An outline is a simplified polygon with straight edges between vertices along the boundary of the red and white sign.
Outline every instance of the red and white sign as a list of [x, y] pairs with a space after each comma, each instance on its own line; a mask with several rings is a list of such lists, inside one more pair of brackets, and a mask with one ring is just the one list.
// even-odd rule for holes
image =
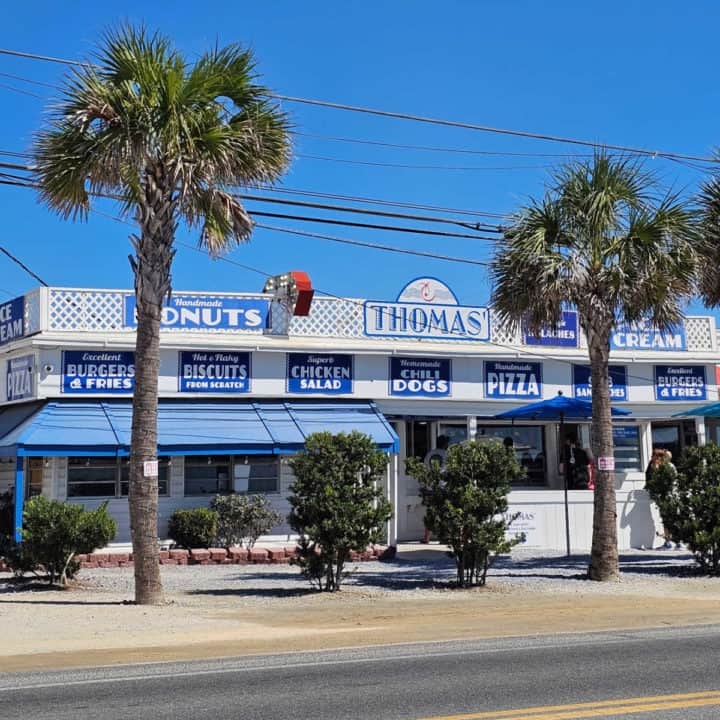
[[159, 473], [158, 461], [157, 460], [153, 461], [145, 461], [143, 464], [143, 473], [144, 477], [157, 477]]
[[598, 459], [598, 469], [601, 471], [615, 471], [615, 458], [612, 456], [599, 456]]

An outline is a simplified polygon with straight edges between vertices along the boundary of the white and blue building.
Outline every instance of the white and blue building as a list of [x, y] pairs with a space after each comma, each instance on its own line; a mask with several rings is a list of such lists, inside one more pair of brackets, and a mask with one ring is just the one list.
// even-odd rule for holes
[[[159, 434], [160, 536], [173, 510], [204, 505], [218, 492], [264, 493], [283, 515], [293, 477], [286, 458], [302, 448], [307, 435], [317, 430], [368, 432], [389, 457], [385, 489], [396, 513], [387, 531], [390, 544], [422, 537], [423, 511], [416, 483], [404, 471], [407, 456], [424, 456], [442, 434], [456, 442], [511, 437], [527, 476], [510, 491], [511, 512], [521, 512], [514, 528], [525, 532], [527, 545], [548, 549], [565, 549], [563, 480], [558, 468], [558, 424], [550, 421], [507, 422], [495, 417], [504, 410], [559, 394], [589, 399], [590, 385], [586, 343], [574, 312], [566, 310], [560, 327], [537, 336], [500, 326], [489, 306], [460, 303], [452, 290], [436, 278], [419, 278], [404, 285], [395, 299], [315, 298], [308, 317], [292, 317], [285, 306], [264, 293], [177, 292], [165, 309], [161, 337]], [[0, 306], [0, 370], [5, 380], [0, 391], [0, 492], [14, 491], [18, 525], [25, 499], [37, 493], [94, 507], [106, 500], [119, 525], [118, 542], [128, 542], [127, 461], [130, 439], [130, 410], [136, 364], [134, 301], [131, 291], [43, 287]], [[612, 401], [631, 414], [614, 422], [619, 547], [653, 545], [654, 525], [644, 485], [644, 469], [655, 444], [679, 453], [685, 446], [718, 439], [719, 420], [677, 416], [717, 397], [717, 329], [713, 317], [692, 316], [668, 334], [641, 324], [614, 333], [611, 357]], [[589, 549], [592, 525], [592, 491], [574, 490], [569, 492], [571, 543], [574, 550]], [[590, 443], [590, 422], [564, 424], [587, 447]], [[279, 526], [271, 534], [286, 538], [290, 528]]]

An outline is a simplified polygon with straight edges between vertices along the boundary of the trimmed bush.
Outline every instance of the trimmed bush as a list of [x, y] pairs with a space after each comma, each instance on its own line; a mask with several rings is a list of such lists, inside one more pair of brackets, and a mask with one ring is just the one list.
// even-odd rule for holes
[[305, 451], [289, 461], [296, 478], [291, 488], [292, 495], [289, 499], [292, 509], [288, 518], [291, 528], [300, 535], [299, 556], [292, 561], [300, 566], [304, 575], [322, 591], [337, 591], [341, 585], [344, 566], [352, 551], [363, 552], [371, 542], [377, 542], [384, 532], [383, 524], [392, 517], [392, 509], [383, 492], [381, 483], [388, 463], [386, 454], [376, 449], [371, 437], [358, 432], [333, 434], [325, 432], [312, 434], [306, 438]]
[[217, 513], [217, 543], [223, 547], [240, 546], [244, 545], [248, 550], [252, 549], [258, 538], [283, 521], [282, 516], [273, 509], [265, 496], [261, 495], [250, 495], [231, 494], [227, 495], [216, 495], [211, 502], [210, 509]]
[[107, 501], [95, 510], [87, 510], [76, 504], [51, 500], [39, 494], [26, 502], [23, 517], [22, 543], [11, 548], [6, 559], [11, 568], [18, 574], [30, 570], [44, 569], [51, 584], [58, 582], [63, 585], [76, 574], [80, 567], [74, 556], [78, 554], [87, 554], [107, 545], [116, 535], [116, 523], [107, 511]]
[[677, 469], [666, 461], [647, 473], [646, 488], [652, 500], [657, 504], [664, 524], [674, 542], [683, 542], [694, 555], [698, 564], [703, 571], [713, 574], [720, 574], [720, 446], [712, 443], [704, 446], [686, 448], [678, 460]]
[[193, 509], [176, 510], [169, 519], [168, 526], [168, 536], [179, 546], [187, 549], [200, 548], [208, 548], [213, 546], [217, 535], [218, 519], [217, 513], [207, 508], [197, 508]]
[[523, 540], [521, 535], [510, 539], [506, 537], [508, 501], [511, 480], [522, 476], [523, 472], [514, 455], [499, 442], [483, 443], [469, 442], [452, 446], [447, 452], [446, 464], [432, 463], [428, 466], [416, 458], [408, 458], [407, 472], [418, 480], [421, 494], [426, 510], [425, 524], [438, 539], [450, 547], [456, 563], [458, 586], [485, 585], [488, 570], [497, 555], [509, 552], [512, 547]]

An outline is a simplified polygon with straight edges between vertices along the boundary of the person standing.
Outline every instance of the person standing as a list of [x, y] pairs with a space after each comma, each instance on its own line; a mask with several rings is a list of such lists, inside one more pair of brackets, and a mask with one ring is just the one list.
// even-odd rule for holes
[[[654, 448], [649, 462], [645, 472], [646, 478], [646, 484], [645, 488], [649, 495], [652, 502], [651, 508], [651, 512], [655, 522], [655, 514], [659, 515], [658, 502], [661, 496], [662, 488], [658, 487], [656, 474], [659, 468], [665, 465], [669, 466], [675, 474], [676, 469], [672, 461], [672, 453], [668, 450], [661, 448]], [[662, 527], [662, 534], [656, 531], [655, 534], [663, 539], [663, 544], [657, 549], [672, 549], [673, 545], [671, 534], [661, 518], [660, 523]], [[682, 549], [682, 545], [679, 542], [674, 546], [678, 549]], [[653, 506], [656, 512], [652, 512]]]
[[563, 460], [561, 471], [565, 475], [568, 489], [587, 489], [589, 481], [588, 466], [590, 461], [587, 451], [578, 444], [577, 438], [573, 433], [566, 437], [563, 453]]

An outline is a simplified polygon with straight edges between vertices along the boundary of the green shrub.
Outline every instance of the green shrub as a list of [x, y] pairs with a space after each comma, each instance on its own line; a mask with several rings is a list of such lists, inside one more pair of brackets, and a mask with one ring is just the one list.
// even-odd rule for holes
[[447, 453], [446, 464], [431, 463], [429, 467], [415, 457], [407, 460], [407, 472], [418, 480], [421, 494], [426, 511], [425, 523], [438, 539], [450, 547], [457, 566], [457, 582], [460, 587], [485, 584], [488, 569], [497, 555], [509, 552], [512, 547], [522, 541], [522, 536], [506, 539], [507, 521], [504, 516], [508, 509], [507, 496], [510, 490], [510, 480], [521, 477], [523, 472], [514, 455], [499, 442], [484, 443], [470, 442], [452, 446]]
[[663, 463], [647, 475], [646, 488], [651, 498], [658, 506], [664, 525], [675, 542], [686, 543], [702, 570], [714, 574], [720, 573], [720, 447], [712, 443], [704, 446], [687, 448], [680, 457], [676, 469], [669, 463]]
[[176, 510], [171, 516], [168, 523], [168, 535], [179, 546], [187, 549], [198, 548], [207, 548], [213, 546], [217, 535], [218, 519], [217, 513], [207, 508], [194, 508], [196, 509]]
[[23, 515], [22, 542], [10, 548], [7, 558], [12, 569], [18, 573], [30, 570], [44, 569], [51, 584], [58, 582], [63, 585], [78, 572], [79, 564], [75, 559], [76, 554], [86, 554], [106, 545], [115, 537], [116, 523], [107, 511], [107, 501], [95, 510], [86, 510], [80, 505], [48, 499], [42, 495], [31, 498], [26, 502]]
[[291, 527], [300, 535], [299, 556], [294, 562], [300, 566], [304, 575], [321, 590], [336, 591], [341, 586], [343, 568], [352, 551], [363, 552], [371, 542], [376, 542], [385, 530], [381, 527], [392, 515], [391, 507], [384, 495], [381, 484], [388, 462], [386, 454], [376, 449], [370, 437], [358, 432], [334, 435], [324, 432], [307, 436], [304, 452], [289, 460], [296, 478], [291, 488], [292, 495], [289, 499], [292, 509], [288, 519]]
[[228, 495], [216, 495], [211, 502], [210, 507], [217, 515], [217, 541], [221, 546], [228, 547], [235, 545], [245, 545], [248, 550], [252, 549], [257, 539], [282, 521], [282, 516], [273, 509], [265, 496], [261, 495], [250, 495], [230, 494]]

